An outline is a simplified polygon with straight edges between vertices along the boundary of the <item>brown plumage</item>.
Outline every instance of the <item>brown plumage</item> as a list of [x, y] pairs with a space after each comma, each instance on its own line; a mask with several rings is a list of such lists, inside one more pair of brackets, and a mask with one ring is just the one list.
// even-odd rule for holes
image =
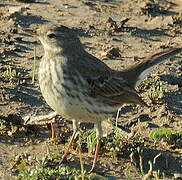
[[67, 119], [73, 121], [74, 132], [69, 146], [62, 159], [64, 159], [68, 153], [70, 147], [76, 133], [78, 126], [78, 122], [89, 122], [94, 123], [96, 128], [98, 141], [91, 171], [95, 168], [96, 163], [99, 150], [99, 140], [102, 136], [102, 131], [101, 122], [110, 117], [125, 103], [129, 103], [145, 105], [145, 104], [136, 91], [135, 86], [139, 84], [155, 66], [161, 63], [172, 56], [181, 52], [182, 48], [176, 48], [159, 53], [156, 54], [148, 58], [140, 63], [122, 71], [116, 71], [110, 68], [104, 63], [84, 50], [83, 46], [78, 38], [72, 30], [64, 26], [45, 25], [36, 31], [25, 30], [28, 32], [37, 36], [44, 48], [45, 54], [41, 62], [39, 70], [39, 82], [41, 91], [48, 105], [55, 111]]

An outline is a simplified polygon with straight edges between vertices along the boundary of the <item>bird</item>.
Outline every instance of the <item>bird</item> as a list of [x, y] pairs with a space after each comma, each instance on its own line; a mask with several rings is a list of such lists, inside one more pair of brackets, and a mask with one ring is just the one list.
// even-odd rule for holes
[[142, 61], [127, 68], [121, 71], [112, 69], [99, 59], [86, 51], [77, 34], [73, 29], [63, 25], [51, 24], [45, 24], [40, 27], [33, 30], [29, 28], [24, 30], [26, 32], [37, 37], [43, 46], [44, 50], [44, 55], [41, 60], [39, 68], [39, 83], [41, 92], [46, 102], [56, 113], [73, 122], [73, 133], [70, 141], [62, 157], [61, 162], [64, 160], [69, 153], [71, 147], [74, 139], [79, 128], [79, 123], [84, 122], [88, 123], [93, 123], [96, 130], [96, 134], [97, 142], [92, 166], [89, 172], [93, 172], [96, 168], [96, 165], [100, 148], [100, 143], [103, 133], [101, 122], [113, 116], [112, 115], [124, 104], [138, 104], [144, 106], [148, 106], [139, 95], [135, 88], [144, 80], [154, 67], [160, 64], [171, 57], [181, 52], [182, 52], [182, 48], [173, 48], [157, 53], [146, 58]]

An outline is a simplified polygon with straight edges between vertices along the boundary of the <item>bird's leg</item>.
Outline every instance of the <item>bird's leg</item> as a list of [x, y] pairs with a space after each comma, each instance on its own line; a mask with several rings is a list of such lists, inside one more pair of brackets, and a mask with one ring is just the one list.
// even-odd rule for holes
[[98, 157], [98, 156], [100, 149], [100, 140], [103, 134], [102, 127], [101, 126], [101, 122], [99, 121], [96, 125], [95, 123], [96, 134], [97, 142], [95, 151], [94, 158], [91, 170], [88, 172], [91, 173], [95, 170]]
[[63, 155], [61, 160], [60, 162], [61, 164], [69, 153], [70, 149], [70, 147], [71, 147], [77, 133], [78, 129], [78, 121], [77, 123], [74, 119], [73, 121], [73, 133], [70, 141], [68, 145], [66, 151], [65, 149], [64, 155]]
[[57, 137], [58, 133], [57, 135], [57, 123], [55, 122], [51, 122], [51, 137], [52, 139], [56, 137]]

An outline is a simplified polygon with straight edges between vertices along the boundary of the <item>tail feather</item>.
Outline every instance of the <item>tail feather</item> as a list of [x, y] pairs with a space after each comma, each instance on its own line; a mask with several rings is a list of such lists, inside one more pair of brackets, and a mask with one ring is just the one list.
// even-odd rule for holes
[[134, 87], [140, 84], [147, 76], [156, 65], [160, 64], [169, 58], [181, 52], [182, 52], [182, 48], [177, 48], [173, 49], [161, 52], [153, 55], [147, 58], [143, 61], [140, 63], [130, 67], [130, 68], [125, 70], [121, 72], [121, 74], [124, 78], [128, 80], [128, 84], [129, 84], [133, 87]]

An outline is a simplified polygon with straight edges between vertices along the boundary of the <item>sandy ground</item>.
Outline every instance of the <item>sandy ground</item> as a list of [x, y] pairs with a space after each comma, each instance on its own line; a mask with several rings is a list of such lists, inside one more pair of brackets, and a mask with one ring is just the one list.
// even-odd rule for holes
[[[43, 49], [39, 42], [34, 38], [25, 34], [22, 29], [32, 27], [51, 22], [71, 27], [77, 30], [86, 50], [101, 59], [111, 67], [119, 70], [132, 64], [141, 61], [145, 57], [168, 48], [182, 46], [182, 4], [181, 0], [132, 0], [115, 0], [111, 1], [105, 0], [97, 0], [93, 1], [89, 0], [38, 0], [34, 3], [26, 3], [9, 0], [1, 0], [0, 3], [0, 100], [0, 118], [20, 124], [23, 116], [28, 115], [46, 114], [51, 111], [44, 101], [39, 90], [37, 75], [34, 83], [32, 83], [32, 69], [34, 54], [34, 48], [36, 45], [37, 65], [43, 54]], [[140, 126], [142, 136], [146, 136], [153, 129], [165, 127], [175, 130], [182, 130], [182, 55], [178, 55], [155, 69], [149, 77], [160, 80], [163, 87], [166, 91], [163, 98], [158, 101], [154, 98], [149, 97], [151, 89], [143, 91], [139, 89], [142, 93], [144, 100], [150, 104], [150, 109], [145, 109], [137, 106], [129, 106], [121, 110], [120, 124], [127, 126], [130, 132], [134, 128], [127, 125], [132, 122], [135, 126], [140, 119], [141, 123]], [[34, 153], [41, 156], [46, 153], [45, 143], [50, 135], [46, 127], [33, 127], [33, 130], [26, 127], [28, 132], [21, 135], [13, 136], [3, 133], [0, 134], [0, 166], [2, 179], [8, 179], [8, 174], [11, 174], [11, 165], [10, 160], [19, 154], [25, 152]], [[111, 179], [122, 179], [124, 170], [128, 160], [122, 159], [113, 161], [111, 157], [106, 161], [106, 157], [100, 157], [100, 164], [104, 164], [101, 169], [104, 174]], [[174, 167], [170, 167], [170, 173], [182, 173], [182, 160], [180, 150], [173, 154], [168, 155], [174, 163]], [[2, 74], [6, 71], [16, 73], [10, 78]], [[29, 145], [29, 141], [33, 136], [34, 145]], [[36, 135], [27, 135], [29, 132], [36, 132]], [[57, 147], [61, 148], [62, 144]]]

